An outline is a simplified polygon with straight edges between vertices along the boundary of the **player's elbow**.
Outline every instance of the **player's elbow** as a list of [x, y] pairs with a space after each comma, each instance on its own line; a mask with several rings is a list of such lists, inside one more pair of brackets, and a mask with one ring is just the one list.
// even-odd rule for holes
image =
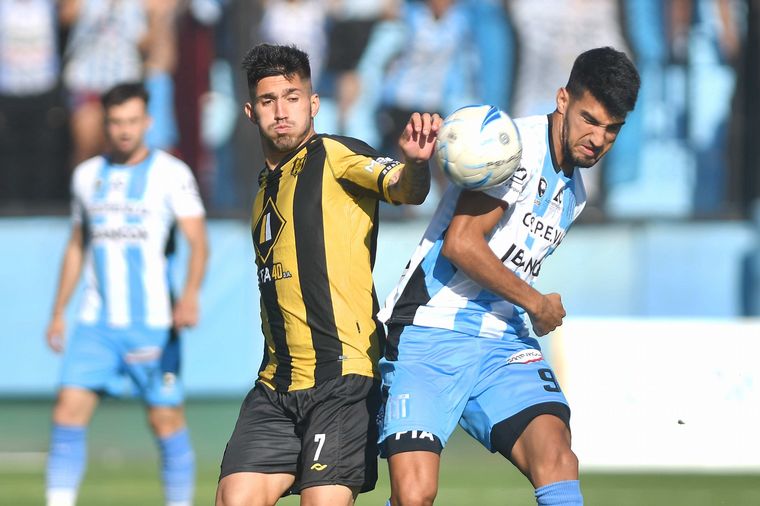
[[467, 254], [468, 242], [465, 237], [460, 234], [452, 233], [450, 229], [446, 234], [441, 251], [442, 255], [451, 262], [456, 265], [460, 265], [460, 259], [464, 258]]

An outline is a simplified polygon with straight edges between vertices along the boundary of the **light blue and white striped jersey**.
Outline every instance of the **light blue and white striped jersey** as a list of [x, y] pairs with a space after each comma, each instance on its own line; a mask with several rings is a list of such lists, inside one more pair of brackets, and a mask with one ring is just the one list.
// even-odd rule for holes
[[[522, 279], [531, 284], [538, 275], [543, 261], [555, 250], [585, 205], [586, 195], [579, 169], [574, 170], [572, 178], [567, 178], [557, 166], [551, 143], [550, 123], [547, 116], [532, 116], [515, 120], [523, 146], [520, 166], [512, 177], [503, 184], [485, 191], [488, 195], [506, 202], [507, 208], [488, 241], [488, 245], [507, 267]], [[452, 218], [461, 189], [451, 184], [443, 197], [425, 233], [399, 283], [391, 293], [378, 317], [387, 324], [413, 325], [450, 329], [482, 337], [499, 338], [507, 334], [523, 337], [529, 336], [523, 309], [484, 289], [440, 254], [445, 233]]]
[[94, 157], [80, 164], [75, 170], [72, 182], [72, 219], [74, 224], [83, 226], [86, 251], [84, 270], [85, 285], [79, 320], [87, 324], [114, 327], [168, 327], [171, 323], [171, 312], [166, 253], [176, 218], [204, 216], [204, 210], [195, 180], [189, 168], [180, 160], [162, 151], [153, 150], [142, 163], [129, 166], [112, 164], [103, 156]]

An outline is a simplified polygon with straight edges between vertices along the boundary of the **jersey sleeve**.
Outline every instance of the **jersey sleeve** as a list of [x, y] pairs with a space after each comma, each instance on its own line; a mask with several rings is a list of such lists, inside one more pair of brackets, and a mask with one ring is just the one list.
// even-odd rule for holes
[[392, 203], [389, 193], [389, 184], [393, 175], [402, 169], [404, 165], [395, 159], [382, 155], [365, 143], [354, 138], [334, 138], [330, 137], [328, 142], [334, 142], [338, 144], [334, 150], [329, 151], [334, 154], [330, 164], [336, 179], [350, 192], [357, 195], [369, 195], [377, 199]]
[[509, 206], [513, 206], [521, 197], [528, 185], [534, 174], [521, 164], [512, 176], [505, 182], [495, 187], [484, 190], [487, 195], [505, 202]]
[[86, 221], [86, 211], [87, 189], [99, 184], [97, 180], [97, 167], [103, 162], [99, 159], [90, 159], [77, 166], [73, 171], [70, 186], [71, 221], [73, 225], [83, 225]]
[[197, 183], [191, 171], [188, 166], [181, 162], [177, 161], [174, 166], [169, 182], [168, 200], [169, 206], [174, 215], [179, 218], [186, 217], [203, 217], [206, 213], [199, 192]]

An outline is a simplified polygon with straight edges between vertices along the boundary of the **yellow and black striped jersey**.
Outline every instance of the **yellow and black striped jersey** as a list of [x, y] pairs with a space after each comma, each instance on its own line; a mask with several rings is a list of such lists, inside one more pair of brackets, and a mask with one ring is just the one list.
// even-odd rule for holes
[[376, 244], [379, 200], [390, 201], [388, 186], [391, 175], [403, 167], [398, 161], [383, 156], [361, 141], [352, 138], [319, 134], [312, 137], [300, 148], [283, 159], [274, 170], [263, 169], [252, 213], [252, 238], [255, 249], [261, 302], [262, 329], [265, 337], [264, 357], [259, 373], [259, 381], [278, 391], [290, 391], [308, 388], [334, 377], [349, 374], [377, 377], [377, 365], [385, 335], [382, 326], [375, 318], [378, 308], [372, 276]]

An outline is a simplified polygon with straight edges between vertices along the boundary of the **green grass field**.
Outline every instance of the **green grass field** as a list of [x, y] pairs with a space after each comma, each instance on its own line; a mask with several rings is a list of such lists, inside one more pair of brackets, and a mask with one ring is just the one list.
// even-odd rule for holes
[[[162, 505], [162, 498], [155, 447], [145, 423], [141, 406], [135, 402], [106, 401], [100, 407], [93, 422], [89, 436], [89, 461], [87, 473], [80, 494], [79, 506]], [[583, 473], [581, 479], [586, 504], [610, 506], [711, 506], [715, 505], [748, 506], [760, 505], [760, 475], [617, 474]], [[0, 506], [38, 506], [43, 504], [44, 460], [47, 447], [51, 400], [26, 401], [0, 400]], [[457, 432], [444, 452], [437, 505], [496, 505], [527, 506], [535, 504], [530, 484], [500, 456], [489, 454], [462, 432]], [[240, 400], [195, 400], [188, 404], [187, 412], [198, 459], [196, 505], [213, 505], [219, 459], [235, 421]], [[388, 495], [386, 464], [381, 463], [381, 472], [377, 490], [359, 497], [357, 504], [382, 506]], [[297, 498], [288, 498], [279, 504], [297, 505]]]

